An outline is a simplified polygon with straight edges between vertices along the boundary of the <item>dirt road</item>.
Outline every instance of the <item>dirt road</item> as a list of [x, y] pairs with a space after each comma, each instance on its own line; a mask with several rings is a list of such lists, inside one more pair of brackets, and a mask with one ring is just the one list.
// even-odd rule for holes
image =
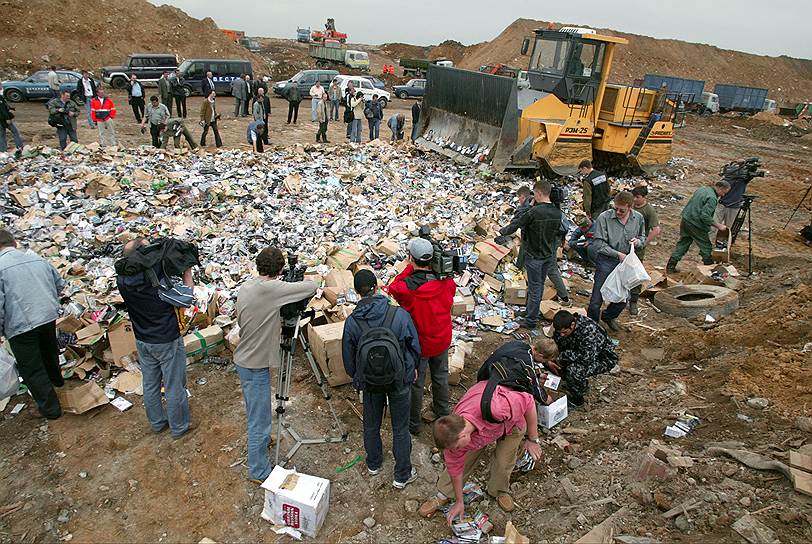
[[[631, 330], [620, 334], [621, 372], [592, 379], [587, 404], [544, 437], [544, 461], [532, 473], [514, 476], [513, 493], [518, 506], [514, 514], [503, 514], [492, 500], [474, 507], [489, 514], [499, 535], [509, 519], [534, 542], [572, 542], [618, 510], [614, 534], [648, 537], [665, 542], [743, 542], [730, 526], [749, 511], [784, 543], [812, 540], [812, 499], [796, 493], [780, 473], [755, 471], [705, 449], [708, 443], [726, 441], [780, 460], [812, 438], [793, 424], [795, 415], [810, 415], [812, 376], [809, 354], [800, 351], [812, 338], [812, 252], [793, 235], [810, 216], [801, 212], [788, 231], [781, 228], [805, 189], [804, 179], [812, 176], [809, 150], [777, 128], [767, 130], [735, 120], [690, 118], [688, 127], [677, 132], [675, 150], [685, 175], [659, 180], [651, 196], [665, 228], [661, 239], [647, 254], [646, 266], [663, 266], [676, 240], [680, 209], [695, 187], [713, 178], [720, 165], [735, 157], [759, 155], [771, 174], [752, 183], [754, 276], [743, 279], [740, 310], [708, 327], [659, 313], [644, 303], [640, 318], [621, 317]], [[80, 416], [66, 416], [51, 423], [6, 413], [0, 427], [0, 542], [76, 541], [81, 542], [196, 542], [205, 536], [221, 542], [285, 542], [259, 517], [263, 493], [245, 480], [244, 410], [236, 373], [215, 365], [193, 364], [189, 369], [192, 415], [199, 429], [181, 441], [149, 432], [139, 397], [131, 397], [136, 406], [122, 414], [108, 407]], [[432, 494], [442, 465], [433, 463], [429, 431], [414, 440], [413, 459], [421, 477], [403, 492], [392, 489], [389, 457], [380, 476], [370, 477], [362, 463], [338, 475], [334, 470], [363, 452], [360, 421], [348, 404], [359, 404], [349, 385], [334, 390], [336, 408], [350, 432], [347, 444], [303, 448], [293, 459], [297, 469], [332, 479], [331, 509], [318, 540], [325, 542], [430, 542], [450, 534], [442, 519], [424, 520], [407, 509]], [[330, 432], [328, 413], [302, 360], [289, 411], [296, 427], [307, 435]], [[671, 469], [660, 479], [638, 479], [642, 451], [652, 439], [664, 440], [691, 458], [692, 467]], [[477, 364], [507, 337], [487, 333], [467, 366], [463, 386], [452, 388], [452, 400], [457, 400], [472, 381]], [[306, 142], [315, 129], [308, 121], [291, 130], [281, 124], [281, 106], [273, 111], [272, 138], [276, 142]], [[702, 418], [702, 425], [682, 440], [665, 439], [662, 432], [681, 410]], [[28, 103], [18, 108], [23, 133], [37, 132], [52, 143], [51, 131], [34, 118], [42, 106]], [[124, 142], [144, 142], [123, 110], [119, 124]], [[242, 139], [245, 120], [225, 122], [227, 143]], [[690, 499], [699, 505], [677, 516], [663, 517], [663, 512]], [[743, 242], [737, 244], [733, 263], [741, 272], [746, 270]], [[752, 396], [766, 397], [770, 405], [764, 410], [749, 407], [745, 401]], [[331, 126], [330, 140], [343, 141], [343, 125]], [[367, 530], [361, 520], [373, 515], [378, 525]], [[552, 442], [553, 436], [567, 439], [566, 452]], [[698, 263], [695, 249], [680, 267]], [[411, 104], [397, 101], [387, 113]], [[86, 142], [92, 134], [84, 128], [79, 135]], [[586, 305], [585, 297], [575, 296], [576, 305]], [[484, 483], [484, 467], [475, 476]], [[574, 288], [590, 288], [575, 280]]]

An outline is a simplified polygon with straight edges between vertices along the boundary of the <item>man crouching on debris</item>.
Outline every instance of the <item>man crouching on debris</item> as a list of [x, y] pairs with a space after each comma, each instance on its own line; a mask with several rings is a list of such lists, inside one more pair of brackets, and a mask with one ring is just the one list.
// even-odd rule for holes
[[593, 319], [564, 310], [555, 313], [553, 321], [554, 338], [559, 350], [558, 363], [546, 362], [546, 366], [556, 374], [564, 378], [568, 392], [568, 402], [575, 406], [581, 406], [585, 401], [584, 396], [588, 389], [588, 377], [607, 372], [619, 363], [613, 344], [604, 330]]
[[449, 526], [456, 517], [464, 518], [464, 504], [463, 487], [466, 480], [477, 467], [486, 447], [491, 444], [497, 444], [491, 462], [487, 493], [495, 498], [500, 508], [506, 512], [512, 512], [515, 506], [509, 491], [510, 478], [521, 445], [537, 462], [542, 456], [539, 438], [536, 402], [532, 394], [497, 385], [494, 390], [490, 406], [492, 416], [501, 423], [488, 422], [482, 413], [481, 402], [488, 380], [476, 382], [464, 395], [454, 409], [453, 414], [439, 418], [434, 425], [433, 432], [436, 445], [442, 450], [447, 469], [439, 478], [437, 496], [425, 502], [419, 510], [421, 516], [428, 517], [447, 504], [453, 496], [455, 502], [447, 512]]

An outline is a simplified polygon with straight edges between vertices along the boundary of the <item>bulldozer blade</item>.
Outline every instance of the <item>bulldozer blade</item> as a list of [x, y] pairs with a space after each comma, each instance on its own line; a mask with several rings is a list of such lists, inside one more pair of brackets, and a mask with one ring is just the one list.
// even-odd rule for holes
[[506, 168], [517, 145], [519, 112], [517, 98], [517, 83], [515, 79], [453, 68], [429, 65], [426, 88], [416, 142], [419, 146], [433, 150], [456, 160], [467, 162], [487, 161], [491, 163], [494, 170], [500, 172]]

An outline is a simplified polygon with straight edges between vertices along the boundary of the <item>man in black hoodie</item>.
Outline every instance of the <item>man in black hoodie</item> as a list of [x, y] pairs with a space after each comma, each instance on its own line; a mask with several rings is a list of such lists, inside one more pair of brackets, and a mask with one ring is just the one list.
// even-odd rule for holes
[[[390, 305], [386, 297], [378, 293], [377, 278], [370, 270], [362, 269], [354, 277], [354, 288], [363, 298], [345, 322], [342, 345], [342, 353], [345, 370], [353, 379], [353, 387], [363, 391], [363, 425], [367, 467], [370, 475], [376, 475], [381, 472], [383, 461], [382, 443], [380, 433], [384, 409], [388, 398], [393, 432], [393, 452], [395, 459], [393, 487], [400, 490], [416, 479], [417, 475], [411, 464], [411, 439], [409, 433], [410, 401], [410, 387], [416, 377], [416, 365], [420, 358], [421, 350], [416, 329], [409, 314], [401, 308]], [[375, 354], [375, 347], [364, 361], [359, 359], [370, 336], [379, 327], [387, 329], [397, 338], [402, 365], [403, 378], [400, 383], [394, 382], [383, 391], [378, 387], [370, 385], [368, 379], [373, 375], [369, 370], [369, 362]]]

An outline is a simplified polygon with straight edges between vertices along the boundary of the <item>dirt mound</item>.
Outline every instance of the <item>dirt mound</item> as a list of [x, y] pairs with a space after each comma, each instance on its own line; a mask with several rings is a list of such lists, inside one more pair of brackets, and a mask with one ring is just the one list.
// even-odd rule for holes
[[189, 16], [179, 9], [165, 5], [157, 7], [144, 0], [62, 0], [57, 10], [52, 2], [45, 0], [11, 0], [3, 2], [4, 31], [0, 35], [0, 61], [5, 70], [26, 71], [40, 69], [52, 64], [68, 69], [87, 68], [99, 75], [101, 66], [121, 64], [129, 54], [136, 52], [175, 52], [180, 58], [189, 57], [238, 58], [251, 60], [255, 72], [266, 72], [267, 66], [263, 60], [227, 38], [210, 18], [199, 20]]
[[419, 59], [426, 58], [431, 47], [426, 47], [400, 43], [383, 43], [379, 48], [382, 53], [394, 59], [409, 58], [415, 58]]
[[789, 122], [783, 118], [775, 114], [767, 112], [758, 112], [757, 114], [753, 115], [752, 119], [772, 124], [778, 126], [789, 126]]
[[455, 65], [460, 63], [464, 57], [468, 48], [459, 42], [452, 40], [446, 40], [437, 46], [433, 47], [429, 55], [430, 59], [444, 58], [452, 60], [455, 64]]
[[[705, 80], [705, 90], [711, 90], [716, 83], [730, 83], [770, 88], [769, 97], [781, 102], [808, 99], [809, 88], [812, 83], [812, 61], [787, 57], [769, 57], [722, 49], [709, 45], [662, 39], [618, 32], [608, 29], [595, 29], [600, 33], [629, 39], [629, 44], [616, 49], [611, 78], [613, 82], [629, 84], [648, 73], [661, 73], [696, 79]], [[510, 25], [496, 39], [471, 48], [459, 66], [476, 70], [480, 65], [500, 62], [511, 65], [526, 66], [529, 58], [519, 55], [522, 39], [533, 35], [533, 29], [547, 28], [550, 23], [536, 20], [518, 19]]]

